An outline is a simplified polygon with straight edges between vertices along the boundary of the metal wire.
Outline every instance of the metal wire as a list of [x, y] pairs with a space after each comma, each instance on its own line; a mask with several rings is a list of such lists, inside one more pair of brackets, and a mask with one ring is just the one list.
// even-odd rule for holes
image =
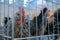
[[0, 26], [1, 24], [1, 0], [0, 1]]
[[[38, 26], [37, 21], [38, 23], [37, 18], [37, 0], [36, 2], [36, 37], [38, 34]], [[39, 40], [39, 38], [36, 39]]]
[[[30, 36], [30, 25], [31, 27], [30, 22], [30, 4], [29, 5], [29, 18], [27, 19], [29, 19], [28, 23], [29, 27], [28, 26], [29, 32], [29, 38]], [[32, 39], [27, 39], [30, 40]], [[30, 0], [28, 1], [30, 2]]]
[[[54, 10], [53, 3], [52, 4], [52, 10]], [[53, 19], [53, 29], [54, 27], [54, 17]], [[53, 40], [54, 38], [54, 34], [53, 35]], [[53, 32], [54, 33], [54, 30], [52, 30]], [[53, 1], [54, 0], [52, 0], [52, 1]]]
[[[44, 32], [44, 21], [43, 10], [42, 13], [42, 35]], [[43, 8], [43, 0], [42, 1], [42, 10]], [[44, 40], [42, 36], [41, 39], [42, 40]]]
[[[9, 36], [9, 22], [8, 22], [7, 29], [7, 36]], [[9, 21], [9, 0], [8, 1], [8, 15], [7, 18], [8, 16], [8, 21]], [[9, 40], [8, 37], [7, 40]]]
[[13, 1], [13, 9], [12, 20], [12, 40], [14, 40], [14, 0]]
[[[38, 38], [42, 37], [42, 38], [44, 37], [48, 37], [49, 36], [49, 37], [53, 35], [53, 34], [49, 34], [51, 35], [46, 35], [36, 36], [29, 37], [21, 38], [14, 38], [18, 40], [23, 39], [29, 39], [34, 38]], [[54, 34], [54, 37], [55, 36], [59, 35], [58, 34]]]
[[[53, 32], [50, 36], [49, 24], [48, 27], [48, 35], [43, 35], [44, 33], [45, 28], [44, 30], [45, 27], [44, 22], [45, 22], [44, 18], [45, 18], [43, 15], [43, 10], [42, 13], [42, 35], [38, 35], [38, 26], [37, 21], [38, 23], [37, 18], [37, 1], [36, 3], [36, 36], [32, 36], [31, 38], [30, 26], [31, 28], [30, 22], [31, 24], [30, 19], [30, 3], [29, 6], [29, 16], [28, 20], [29, 18], [28, 25], [29, 33], [29, 37], [22, 38], [24, 37], [22, 37], [23, 35], [23, 31], [22, 33], [23, 25], [21, 21], [20, 27], [21, 29], [20, 30], [21, 36], [20, 34], [21, 38], [15, 38], [18, 40], [26, 39], [30, 40], [34, 38], [35, 39], [36, 37], [36, 40], [40, 40], [44, 40], [44, 36], [45, 37], [49, 38], [47, 39], [50, 40], [51, 37], [54, 37], [51, 39], [55, 39], [55, 36], [59, 36], [60, 35], [59, 32], [59, 25], [58, 26], [57, 30], [58, 28], [57, 32], [58, 30], [58, 34], [53, 34], [55, 30], [54, 29], [55, 28], [54, 21], [54, 17], [53, 19], [53, 31], [52, 29]], [[9, 28], [9, 23], [8, 21], [7, 28], [7, 35], [4, 35], [5, 33], [4, 34], [0, 34], [1, 35], [3, 36], [1, 37], [7, 38], [7, 40], [10, 40], [8, 38], [12, 39], [13, 40], [14, 40], [14, 0], [13, 1], [13, 6], [12, 4], [13, 8], [13, 10], [12, 14], [13, 12], [12, 17], [12, 37], [9, 36], [9, 32], [10, 28], [9, 30], [10, 26]], [[4, 16], [5, 18], [6, 10], [5, 12], [6, 8], [5, 6], [7, 6], [5, 4], [4, 4]], [[8, 1], [8, 18], [9, 16], [9, 0]], [[58, 18], [58, 11], [57, 14], [57, 23], [59, 24], [58, 21], [59, 23]], [[1, 11], [1, 0], [0, 2], [0, 13]], [[52, 10], [54, 10], [53, 3], [52, 4]], [[1, 12], [0, 14], [0, 21], [1, 23]], [[22, 14], [20, 16], [22, 22]], [[43, 7], [43, 0], [42, 1], [42, 9]], [[24, 7], [22, 5], [19, 6]], [[5, 0], [4, 1], [4, 3], [6, 2], [5, 1]], [[9, 22], [9, 17], [8, 20]], [[20, 9], [22, 10], [22, 8]], [[20, 12], [22, 13], [22, 11]], [[29, 1], [30, 1], [31, 0], [29, 0]], [[54, 0], [52, 0], [52, 1], [53, 1]], [[48, 6], [48, 5], [47, 4], [47, 6]], [[48, 21], [48, 23], [49, 23], [49, 22]], [[0, 25], [1, 25], [2, 24], [0, 24]], [[41, 39], [39, 39], [39, 38], [40, 38]]]

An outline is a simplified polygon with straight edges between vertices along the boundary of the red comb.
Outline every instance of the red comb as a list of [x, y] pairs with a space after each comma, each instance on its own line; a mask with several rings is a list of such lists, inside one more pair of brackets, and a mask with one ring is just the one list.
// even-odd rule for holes
[[26, 14], [25, 13], [24, 8], [19, 6], [18, 9], [21, 13], [22, 11], [22, 15]]

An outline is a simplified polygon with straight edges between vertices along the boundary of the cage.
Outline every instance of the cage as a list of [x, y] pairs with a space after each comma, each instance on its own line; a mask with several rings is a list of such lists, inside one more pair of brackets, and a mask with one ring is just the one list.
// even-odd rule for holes
[[60, 40], [60, 1], [58, 0], [0, 0], [0, 40]]

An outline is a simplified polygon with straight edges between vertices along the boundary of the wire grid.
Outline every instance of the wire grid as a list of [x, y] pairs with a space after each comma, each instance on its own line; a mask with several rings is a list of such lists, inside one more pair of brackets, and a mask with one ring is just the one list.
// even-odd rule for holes
[[[19, 33], [21, 33], [21, 38], [14, 38], [14, 5], [13, 5], [13, 12], [12, 13], [13, 13], [13, 15], [12, 16], [13, 18], [12, 18], [12, 29], [11, 30], [12, 30], [12, 33], [11, 34], [12, 34], [12, 36], [9, 36], [9, 30], [10, 30], [9, 28], [9, 22], [7, 24], [8, 27], [7, 27], [7, 35], [5, 35], [5, 33], [3, 35], [1, 34], [2, 37], [3, 37], [3, 40], [24, 40], [25, 38], [26, 40], [45, 40], [47, 38], [47, 40], [51, 40], [51, 39], [54, 40], [55, 37], [54, 36], [59, 36], [59, 25], [58, 25], [58, 30], [57, 31], [58, 31], [58, 34], [38, 35], [38, 25], [37, 24], [38, 21], [37, 21], [37, 16], [36, 16], [36, 35], [35, 36], [31, 36], [31, 33], [30, 33], [30, 27], [31, 25], [30, 24], [31, 22], [30, 22], [30, 18], [29, 18], [29, 21], [28, 21], [28, 31], [29, 31], [29, 34], [28, 37], [22, 37], [22, 34], [24, 34], [22, 33], [22, 28], [23, 28], [22, 22], [20, 26], [21, 28]], [[42, 17], [42, 30], [43, 32], [42, 33], [44, 33], [44, 17]], [[9, 17], [9, 0], [8, 0], [8, 17]], [[6, 8], [5, 8], [5, 4], [4, 4], [4, 17], [5, 17], [5, 10]], [[37, 15], [37, 2], [36, 2], [36, 15]], [[57, 24], [60, 24], [58, 23], [58, 12], [57, 12]], [[50, 30], [49, 30], [49, 25], [48, 25], [48, 33], [50, 33]], [[29, 7], [29, 17], [30, 17], [30, 7]], [[52, 10], [53, 10], [53, 3], [52, 3]], [[0, 4], [0, 11], [1, 11], [1, 4]], [[22, 14], [20, 16], [22, 21]], [[53, 22], [53, 29], [55, 25], [54, 25], [54, 22]], [[13, 0], [13, 4], [14, 4], [14, 0]], [[42, 0], [42, 4], [43, 4], [43, 0]], [[54, 33], [54, 30], [52, 30], [53, 32]], [[42, 5], [42, 8], [43, 8], [43, 5]], [[6, 2], [4, 1], [4, 3]], [[22, 7], [24, 7], [22, 6]], [[42, 14], [43, 15], [43, 13]], [[4, 27], [4, 28], [6, 28]], [[45, 38], [45, 37], [47, 37]], [[5, 38], [7, 38], [5, 39]], [[53, 1], [53, 0], [52, 1]], [[1, 3], [1, 2], [0, 2]], [[48, 6], [48, 5], [47, 5]], [[21, 9], [22, 10], [22, 9]], [[22, 12], [21, 12], [22, 13]], [[1, 14], [1, 13], [0, 13]], [[1, 16], [1, 15], [0, 15]], [[9, 19], [8, 19], [9, 20]], [[54, 21], [54, 20], [53, 20]]]

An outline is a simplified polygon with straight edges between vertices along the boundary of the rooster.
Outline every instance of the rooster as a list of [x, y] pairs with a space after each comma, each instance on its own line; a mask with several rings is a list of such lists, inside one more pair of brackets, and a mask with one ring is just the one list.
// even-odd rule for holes
[[[28, 25], [26, 25], [26, 23], [25, 23], [25, 19], [24, 19], [25, 16], [24, 16], [24, 13], [21, 13], [21, 11], [16, 12], [16, 16], [14, 16], [14, 38], [26, 37], [29, 36], [29, 33], [28, 33]], [[10, 26], [9, 26], [9, 31], [8, 34], [9, 34], [9, 36], [12, 36], [12, 23], [13, 21], [11, 20], [10, 21], [4, 21], [6, 26], [6, 23], [9, 23]], [[21, 36], [21, 31], [22, 31], [22, 36]], [[21, 16], [21, 14], [23, 15]], [[7, 25], [8, 28], [8, 25]], [[6, 18], [5, 18], [7, 20]], [[21, 25], [23, 25], [21, 26]], [[22, 30], [21, 29], [22, 28]], [[22, 18], [21, 17], [22, 17]]]
[[[20, 34], [18, 33], [22, 31], [22, 35], [23, 37], [28, 36], [28, 29], [24, 19], [24, 15], [22, 15], [22, 20], [20, 16], [21, 15], [19, 10], [16, 14], [17, 19], [15, 19], [15, 28], [14, 26], [15, 33], [14, 37], [17, 38], [21, 36], [21, 32]], [[20, 24], [21, 25], [22, 22], [22, 30], [20, 30], [21, 28]], [[18, 35], [17, 36], [17, 34], [18, 34]]]

